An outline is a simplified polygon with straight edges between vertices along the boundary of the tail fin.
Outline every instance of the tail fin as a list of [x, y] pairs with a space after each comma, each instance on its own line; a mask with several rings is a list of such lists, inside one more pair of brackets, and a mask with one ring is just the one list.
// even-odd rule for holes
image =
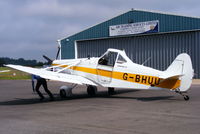
[[165, 72], [166, 74], [170, 74], [174, 76], [180, 76], [181, 84], [179, 88], [181, 92], [185, 92], [186, 91], [190, 88], [192, 82], [193, 74], [194, 76], [194, 71], [192, 65], [191, 59], [189, 55], [185, 53], [181, 53], [183, 54], [178, 55], [176, 58], [172, 63], [167, 69]]

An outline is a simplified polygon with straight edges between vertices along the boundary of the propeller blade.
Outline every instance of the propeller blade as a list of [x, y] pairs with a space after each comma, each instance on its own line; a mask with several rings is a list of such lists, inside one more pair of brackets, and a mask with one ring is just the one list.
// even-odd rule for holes
[[48, 62], [48, 64], [52, 64], [53, 60], [44, 55], [43, 54], [43, 58], [45, 58]]
[[60, 51], [60, 47], [58, 47], [57, 56], [56, 54], [56, 59], [57, 61]]

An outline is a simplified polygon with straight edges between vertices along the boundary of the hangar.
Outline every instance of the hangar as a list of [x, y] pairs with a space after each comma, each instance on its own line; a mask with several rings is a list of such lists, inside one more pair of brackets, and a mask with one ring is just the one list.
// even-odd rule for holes
[[190, 55], [193, 63], [193, 67], [195, 72], [195, 78], [200, 78], [200, 64], [199, 60], [200, 56], [200, 18], [196, 17], [185, 16], [168, 13], [164, 13], [160, 12], [150, 11], [135, 9], [131, 9], [131, 10], [87, 29], [75, 34], [65, 38], [58, 40], [59, 44], [61, 48], [61, 54], [60, 52], [61, 59], [77, 58], [81, 58], [89, 56], [91, 57], [95, 57], [99, 56], [105, 52], [109, 48], [114, 48], [121, 49], [125, 50], [127, 54], [133, 62], [147, 66], [155, 68], [155, 69], [164, 70], [168, 67], [178, 54], [186, 52]]

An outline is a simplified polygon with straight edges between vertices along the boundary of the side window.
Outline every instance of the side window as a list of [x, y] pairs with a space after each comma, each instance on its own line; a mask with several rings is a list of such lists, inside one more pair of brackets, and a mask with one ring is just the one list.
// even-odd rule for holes
[[122, 64], [128, 62], [119, 54], [117, 61], [117, 63]]
[[99, 58], [98, 64], [102, 65], [113, 66], [114, 66], [117, 56], [118, 53], [114, 52], [108, 52], [108, 53], [104, 55], [100, 60]]

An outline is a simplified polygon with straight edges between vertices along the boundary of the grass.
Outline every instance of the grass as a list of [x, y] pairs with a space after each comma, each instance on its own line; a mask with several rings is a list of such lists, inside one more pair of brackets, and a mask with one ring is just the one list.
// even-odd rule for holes
[[0, 67], [0, 71], [6, 70], [10, 70], [11, 71], [7, 72], [0, 73], [0, 79], [3, 80], [18, 80], [31, 79], [31, 75], [27, 73], [16, 70], [6, 67]]

